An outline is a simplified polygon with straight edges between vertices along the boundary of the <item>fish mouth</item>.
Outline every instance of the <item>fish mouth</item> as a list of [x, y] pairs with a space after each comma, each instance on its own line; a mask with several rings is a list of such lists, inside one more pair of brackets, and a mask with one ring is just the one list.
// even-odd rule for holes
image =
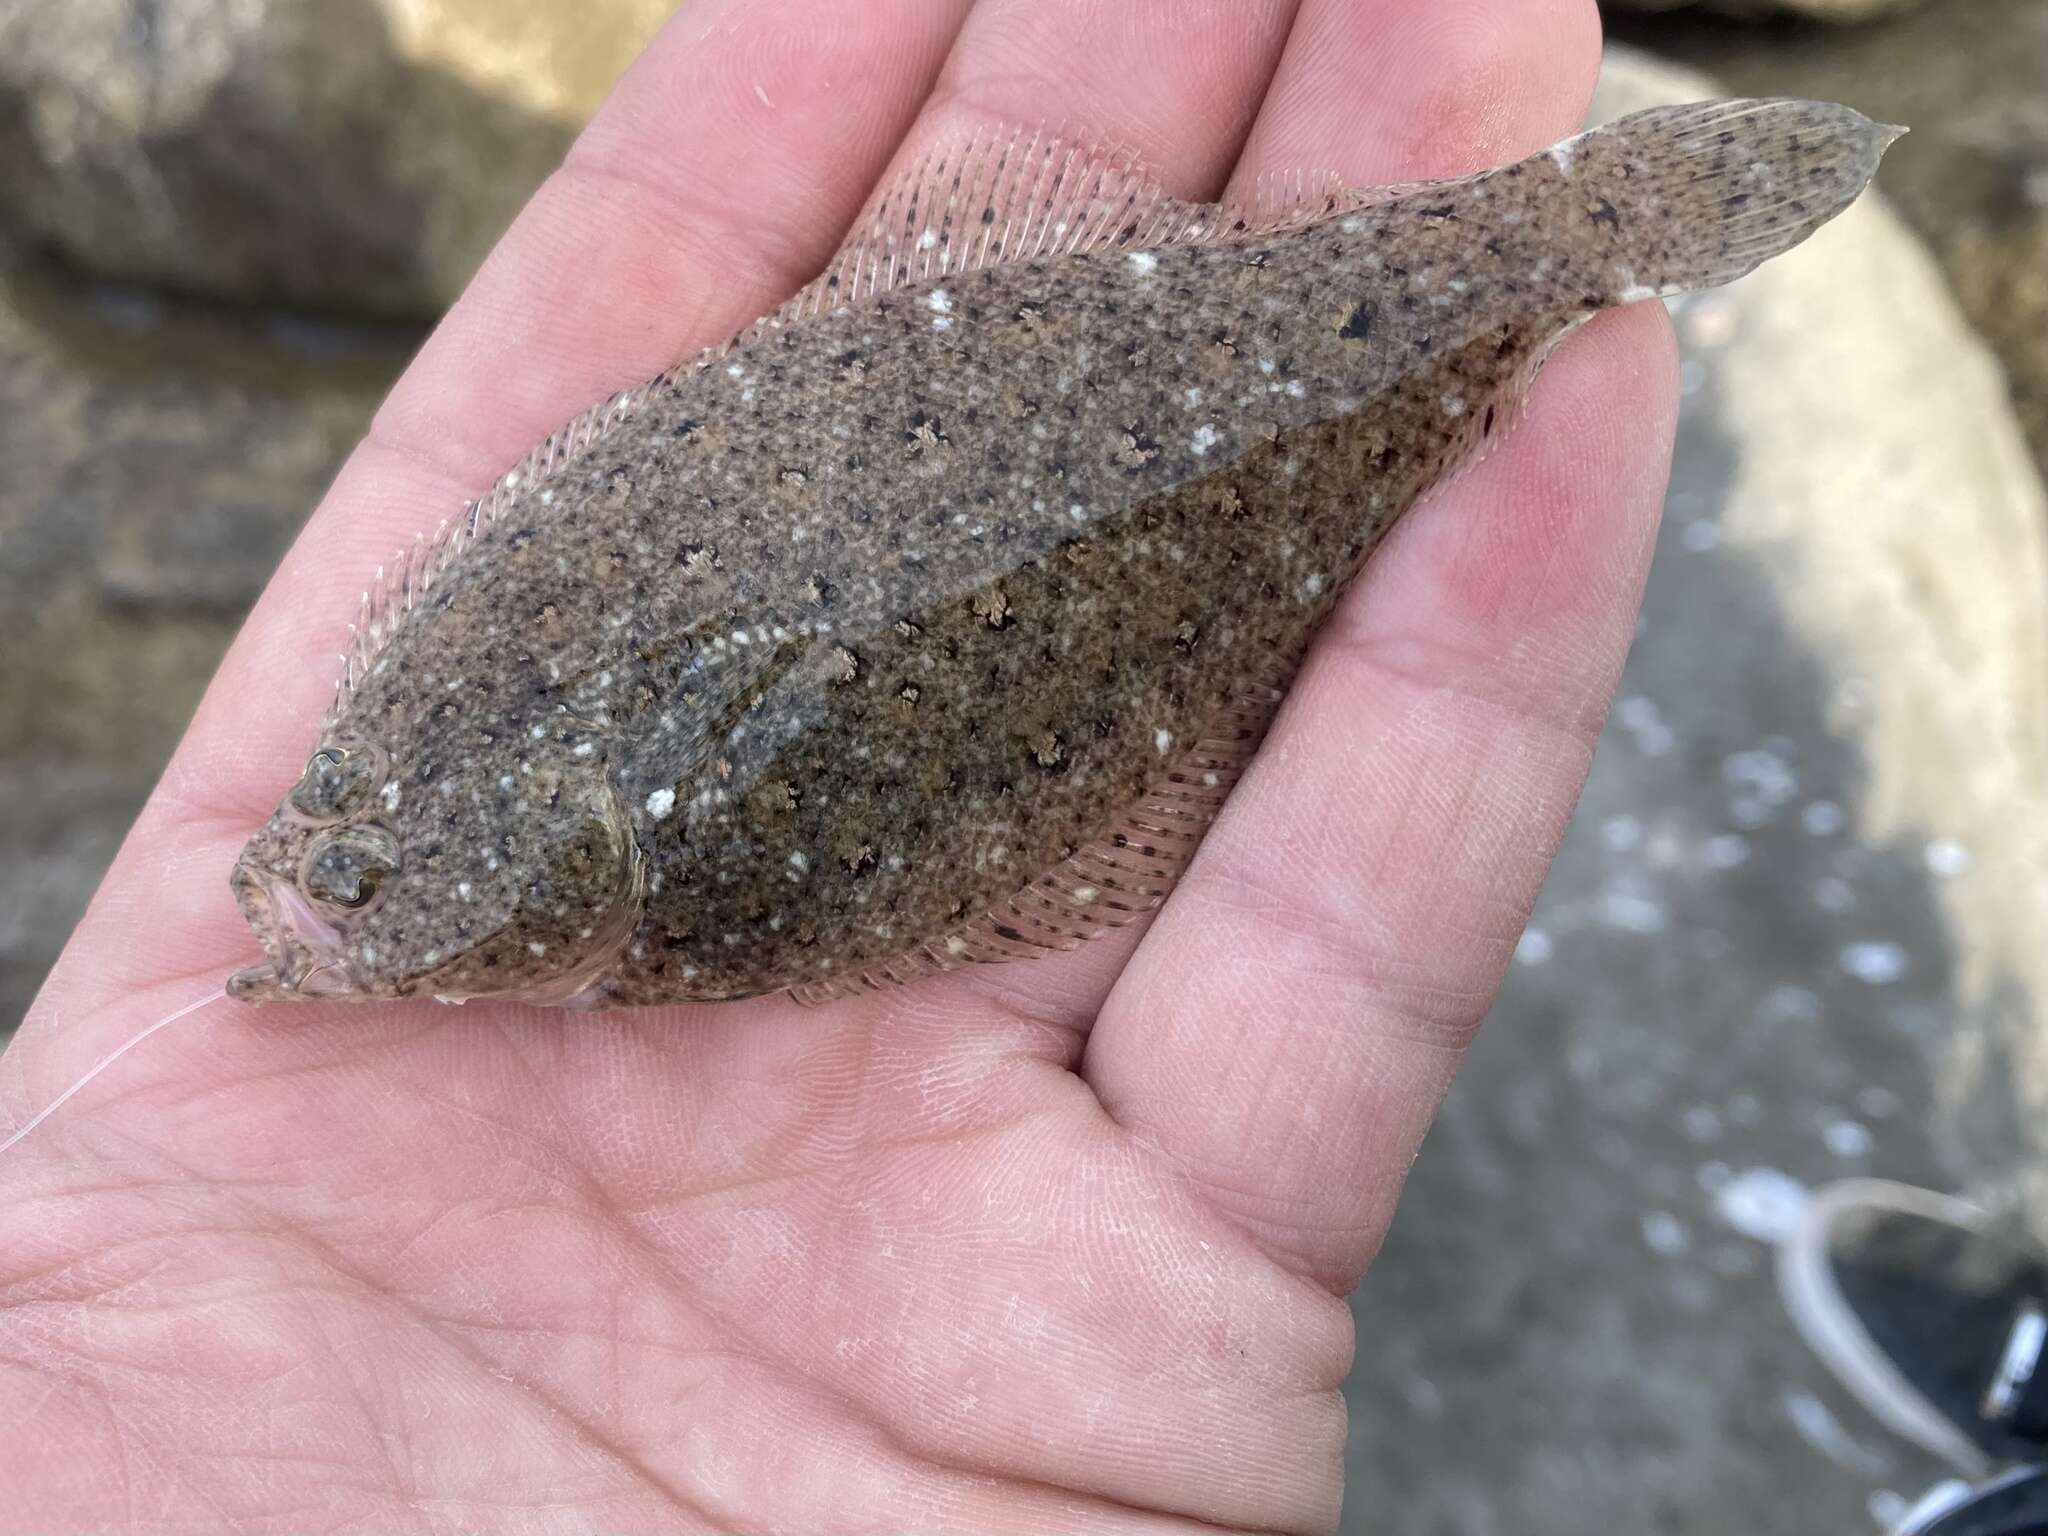
[[342, 961], [341, 932], [289, 882], [264, 869], [243, 865], [236, 870], [231, 882], [236, 901], [264, 950], [267, 963], [236, 971], [226, 984], [230, 996], [251, 1002], [323, 1000], [353, 995], [356, 991]]

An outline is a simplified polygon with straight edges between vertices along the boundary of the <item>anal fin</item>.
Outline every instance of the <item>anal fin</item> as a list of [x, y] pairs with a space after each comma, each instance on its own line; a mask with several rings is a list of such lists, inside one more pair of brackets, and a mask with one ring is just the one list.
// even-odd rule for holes
[[1241, 687], [1192, 747], [1147, 786], [1145, 793], [1095, 840], [997, 906], [944, 935], [857, 971], [789, 989], [799, 1003], [818, 1004], [976, 965], [1034, 958], [1075, 948], [1102, 933], [1128, 925], [1158, 909], [1193, 858], [1222, 805], [1251, 762], [1281, 701], [1292, 669], [1274, 666], [1269, 674]]

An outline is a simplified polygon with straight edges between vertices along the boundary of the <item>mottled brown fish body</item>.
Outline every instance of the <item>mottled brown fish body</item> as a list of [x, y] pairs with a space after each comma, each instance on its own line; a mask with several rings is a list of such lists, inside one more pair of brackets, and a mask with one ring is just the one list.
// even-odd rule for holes
[[1157, 904], [1237, 777], [1321, 620], [1395, 518], [1506, 427], [1543, 355], [1599, 307], [1729, 279], [1809, 232], [1860, 192], [1888, 136], [1845, 109], [1791, 103], [1648, 115], [1484, 177], [1388, 195], [1335, 193], [1257, 219], [1173, 203], [1109, 162], [1034, 145], [970, 146], [889, 194], [821, 284], [733, 347], [614, 402], [510, 476], [388, 611], [322, 741], [329, 750], [245, 855], [236, 885], [272, 961], [237, 984], [244, 995], [500, 995], [631, 1005], [795, 989], [808, 996], [1067, 945]]

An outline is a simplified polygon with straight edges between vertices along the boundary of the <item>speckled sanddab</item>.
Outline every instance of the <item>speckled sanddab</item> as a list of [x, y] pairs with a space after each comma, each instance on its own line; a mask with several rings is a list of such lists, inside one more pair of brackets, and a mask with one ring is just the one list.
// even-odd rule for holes
[[1068, 947], [1159, 904], [1243, 769], [1318, 626], [1398, 516], [1504, 432], [1548, 350], [1598, 309], [1726, 282], [1807, 236], [1861, 193], [1893, 133], [1842, 107], [1804, 102], [1723, 102], [1643, 113], [1517, 164], [1456, 182], [1359, 192], [1324, 183], [1251, 209], [1178, 203], [1114, 154], [1021, 136], [946, 147], [877, 196], [823, 276], [732, 343], [590, 411], [551, 438], [367, 600], [355, 653], [308, 768], [235, 867], [234, 890], [268, 957], [229, 986], [245, 1000], [427, 996], [629, 1006], [792, 990], [805, 999]]

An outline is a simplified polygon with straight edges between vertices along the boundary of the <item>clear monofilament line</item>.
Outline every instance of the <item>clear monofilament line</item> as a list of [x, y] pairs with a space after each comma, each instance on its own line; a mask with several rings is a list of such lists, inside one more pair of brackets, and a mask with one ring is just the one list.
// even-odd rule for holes
[[0, 1155], [4, 1155], [131, 1050], [156, 1033], [200, 1009], [227, 996], [223, 986], [176, 1011], [146, 1028], [110, 1052], [56, 1098], [0, 1143]]

